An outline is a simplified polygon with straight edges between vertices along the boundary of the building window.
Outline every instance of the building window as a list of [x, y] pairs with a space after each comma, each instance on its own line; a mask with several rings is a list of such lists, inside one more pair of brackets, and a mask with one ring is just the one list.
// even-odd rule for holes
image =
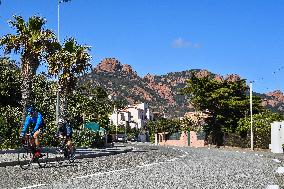
[[125, 117], [123, 113], [121, 113], [121, 120], [124, 121], [125, 121]]

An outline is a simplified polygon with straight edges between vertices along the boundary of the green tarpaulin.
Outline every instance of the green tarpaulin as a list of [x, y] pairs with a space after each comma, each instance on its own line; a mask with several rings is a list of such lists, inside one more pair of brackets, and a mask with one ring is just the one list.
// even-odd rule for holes
[[89, 129], [94, 132], [99, 132], [97, 131], [101, 132], [105, 132], [105, 129], [104, 128], [100, 128], [99, 124], [95, 122], [88, 122], [84, 124], [84, 127], [88, 129]]

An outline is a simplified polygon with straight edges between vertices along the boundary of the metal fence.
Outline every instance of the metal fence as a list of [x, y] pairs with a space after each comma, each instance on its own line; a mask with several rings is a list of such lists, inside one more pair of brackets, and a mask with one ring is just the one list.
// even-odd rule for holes
[[167, 134], [166, 139], [169, 140], [180, 140], [181, 134], [181, 132], [177, 132], [173, 133]]

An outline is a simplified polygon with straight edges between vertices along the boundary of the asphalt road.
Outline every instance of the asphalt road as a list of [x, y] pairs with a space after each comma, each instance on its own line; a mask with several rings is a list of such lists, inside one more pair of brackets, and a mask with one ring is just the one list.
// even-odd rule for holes
[[283, 175], [276, 172], [278, 168], [284, 165], [282, 161], [275, 161], [275, 157], [269, 153], [248, 152], [201, 148], [175, 148], [159, 147], [139, 144], [141, 145], [133, 145], [136, 149], [132, 152], [109, 156], [77, 160], [74, 165], [65, 164], [60, 166], [51, 164], [46, 168], [42, 169], [35, 166], [26, 172], [17, 167], [8, 167], [0, 168], [0, 188], [94, 188], [231, 188], [277, 188], [272, 185], [282, 185]]

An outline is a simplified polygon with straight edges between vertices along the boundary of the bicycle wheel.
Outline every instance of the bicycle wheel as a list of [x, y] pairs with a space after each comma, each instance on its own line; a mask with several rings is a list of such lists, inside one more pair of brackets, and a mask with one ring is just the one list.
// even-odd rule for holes
[[74, 163], [75, 159], [75, 154], [76, 150], [74, 146], [73, 148], [73, 152], [72, 153], [70, 149], [68, 149], [68, 159], [70, 164]]
[[61, 165], [62, 164], [64, 159], [62, 149], [59, 147], [58, 146], [55, 150], [55, 158], [58, 164]]
[[31, 151], [29, 151], [31, 150], [25, 147], [24, 147], [20, 149], [18, 153], [18, 160], [19, 164], [22, 169], [28, 169], [30, 166], [33, 160], [33, 155]]
[[41, 153], [41, 157], [37, 158], [37, 162], [39, 166], [39, 167], [43, 168], [46, 167], [48, 160], [48, 155], [49, 157], [48, 150], [44, 148], [42, 148], [40, 149]]

